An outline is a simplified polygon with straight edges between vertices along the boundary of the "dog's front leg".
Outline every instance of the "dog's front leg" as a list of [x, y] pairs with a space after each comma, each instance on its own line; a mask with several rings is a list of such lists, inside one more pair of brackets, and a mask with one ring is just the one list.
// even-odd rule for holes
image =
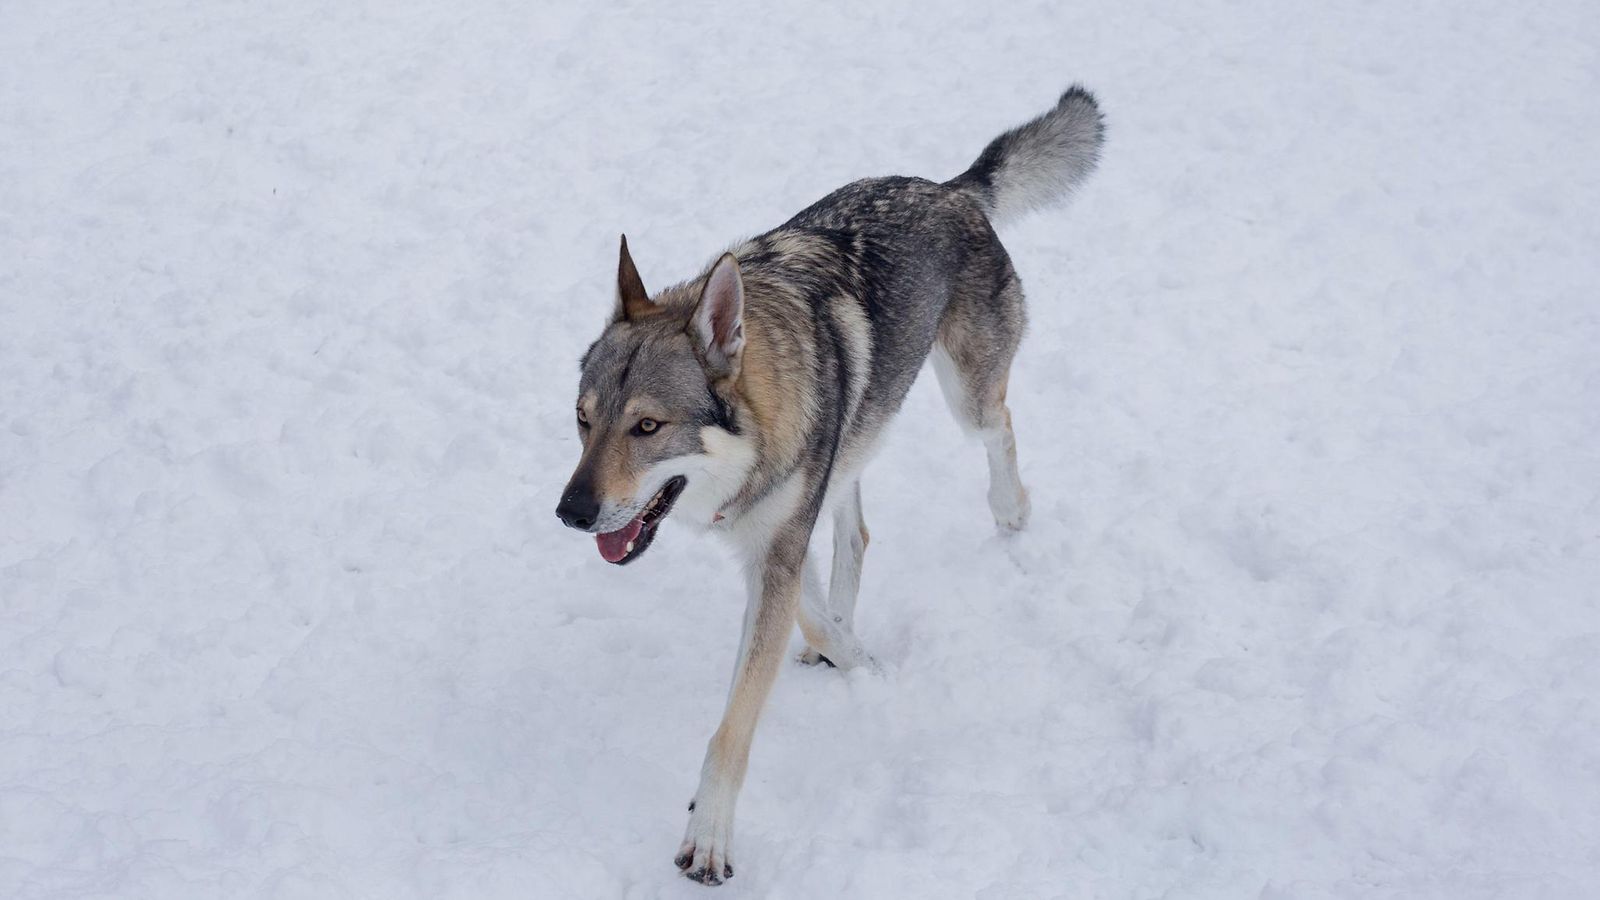
[[718, 884], [733, 873], [730, 851], [735, 804], [746, 770], [750, 748], [759, 715], [785, 655], [802, 583], [802, 573], [813, 517], [791, 521], [779, 529], [747, 570], [749, 597], [741, 643], [727, 705], [720, 725], [709, 743], [684, 840], [674, 861], [690, 878], [707, 884]]

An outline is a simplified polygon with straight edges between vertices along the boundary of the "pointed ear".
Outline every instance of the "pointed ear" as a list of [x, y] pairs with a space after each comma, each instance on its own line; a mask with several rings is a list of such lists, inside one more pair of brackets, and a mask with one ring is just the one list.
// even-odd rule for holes
[[614, 315], [614, 321], [634, 320], [657, 312], [657, 306], [649, 298], [628, 249], [625, 234], [621, 238], [618, 271], [617, 303]]
[[711, 370], [720, 376], [731, 377], [738, 375], [744, 341], [743, 319], [744, 305], [744, 289], [737, 259], [730, 253], [726, 253], [717, 262], [708, 276], [701, 297], [690, 321], [690, 332]]

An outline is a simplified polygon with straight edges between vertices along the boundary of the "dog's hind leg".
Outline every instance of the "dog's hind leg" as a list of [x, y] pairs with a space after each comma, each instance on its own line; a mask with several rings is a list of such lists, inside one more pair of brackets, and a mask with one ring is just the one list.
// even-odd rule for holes
[[853, 628], [853, 618], [857, 600], [865, 551], [870, 541], [870, 535], [863, 516], [859, 478], [857, 478], [833, 514], [833, 556], [829, 590], [829, 605], [842, 616], [845, 628]]
[[801, 662], [808, 664], [823, 662], [845, 668], [864, 665], [876, 670], [877, 664], [853, 632], [853, 620], [865, 550], [869, 541], [869, 534], [862, 515], [859, 478], [844, 493], [833, 512], [833, 555], [831, 577], [825, 594], [813, 566], [807, 566], [806, 588], [803, 594], [799, 618], [800, 627], [808, 645], [800, 657]]
[[947, 309], [931, 358], [946, 401], [964, 429], [979, 434], [986, 448], [989, 472], [988, 500], [998, 528], [1009, 533], [1024, 528], [1030, 513], [1030, 501], [1019, 476], [1015, 438], [1006, 397], [1010, 368], [1023, 332], [1025, 319], [1021, 286], [1009, 270], [1001, 288], [989, 296], [964, 296], [958, 291]]

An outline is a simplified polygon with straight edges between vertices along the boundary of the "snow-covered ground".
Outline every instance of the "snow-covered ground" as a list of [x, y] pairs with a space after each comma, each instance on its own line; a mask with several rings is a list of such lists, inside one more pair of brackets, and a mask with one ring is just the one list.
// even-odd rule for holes
[[995, 133], [1042, 110], [1074, 79], [1097, 90], [1111, 127], [1103, 168], [1070, 206], [1005, 233], [1031, 297], [1034, 323], [1010, 389], [1035, 525], [1010, 542], [992, 534], [980, 446], [963, 441], [930, 382], [918, 385], [864, 485], [871, 529], [859, 628], [887, 675], [786, 667], [763, 720], [739, 812], [735, 877], [717, 896], [791, 898], [1580, 898], [1600, 895], [1600, 24], [1593, 0], [1541, 3], [1037, 3], [1005, 13], [967, 2], [816, 9], [808, 4], [245, 3], [12, 0], [0, 6], [0, 898], [640, 898], [705, 896], [671, 865], [735, 651], [743, 596], [725, 548], [668, 524], [647, 560], [617, 570], [551, 514], [577, 452], [571, 412], [578, 356], [608, 311], [617, 232], [626, 230], [647, 283], [662, 285], [855, 176], [956, 174]]

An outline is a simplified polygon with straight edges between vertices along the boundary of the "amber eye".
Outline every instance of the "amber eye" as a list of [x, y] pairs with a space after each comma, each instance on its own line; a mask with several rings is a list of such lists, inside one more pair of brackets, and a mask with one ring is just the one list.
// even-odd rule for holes
[[576, 411], [577, 420], [580, 427], [584, 428], [588, 428], [590, 424], [587, 416], [582, 408], [578, 408]]
[[658, 430], [660, 423], [653, 419], [649, 418], [643, 418], [637, 424], [634, 431], [638, 434], [651, 434]]

